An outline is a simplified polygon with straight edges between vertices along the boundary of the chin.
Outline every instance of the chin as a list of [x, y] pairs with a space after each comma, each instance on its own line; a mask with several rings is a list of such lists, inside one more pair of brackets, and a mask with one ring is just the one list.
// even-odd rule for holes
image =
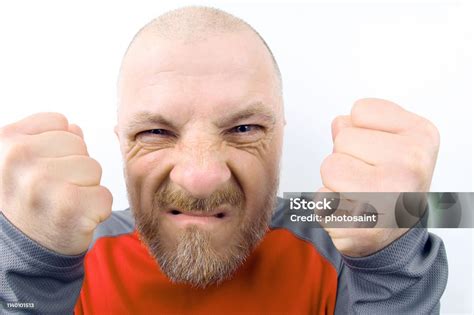
[[237, 222], [227, 222], [221, 226], [210, 227], [202, 224], [188, 224], [178, 228], [173, 224], [164, 220], [145, 220], [141, 216], [136, 217], [137, 227], [140, 237], [148, 249], [151, 256], [156, 260], [162, 271], [174, 283], [185, 283], [195, 287], [206, 287], [214, 284], [218, 284], [232, 277], [235, 272], [245, 261], [266, 233], [272, 209], [268, 208], [261, 212], [257, 218], [250, 218]]

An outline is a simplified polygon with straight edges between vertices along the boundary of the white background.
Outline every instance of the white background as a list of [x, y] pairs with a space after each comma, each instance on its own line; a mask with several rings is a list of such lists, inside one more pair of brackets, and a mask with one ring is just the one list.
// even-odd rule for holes
[[[473, 25], [474, 13], [469, 2], [427, 1], [346, 1], [318, 2], [314, 4], [234, 3], [222, 1], [218, 3], [204, 2], [228, 11], [244, 19], [256, 28], [272, 48], [283, 74], [287, 123], [280, 191], [310, 191], [320, 187], [319, 166], [323, 158], [331, 152], [330, 123], [334, 116], [348, 113], [354, 101], [364, 96], [387, 98], [433, 121], [441, 132], [441, 148], [432, 186], [432, 191], [473, 191], [473, 147]], [[115, 83], [121, 57], [134, 33], [146, 22], [167, 10], [190, 2], [134, 1], [116, 3], [94, 2], [13, 1], [0, 3], [0, 126], [39, 111], [58, 111], [83, 127], [90, 154], [102, 163], [104, 171], [103, 182], [114, 194], [114, 209], [124, 209], [128, 205], [122, 173], [121, 157], [113, 131], [115, 120]], [[442, 313], [471, 313], [473, 309], [473, 235], [472, 230], [434, 230], [445, 240], [450, 266], [450, 278], [442, 303]]]

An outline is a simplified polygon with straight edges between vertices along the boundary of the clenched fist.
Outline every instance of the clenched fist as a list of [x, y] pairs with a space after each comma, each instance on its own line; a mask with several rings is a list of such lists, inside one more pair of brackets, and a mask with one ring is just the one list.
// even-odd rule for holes
[[69, 124], [66, 118], [60, 114], [52, 113], [39, 113], [0, 129], [0, 210], [15, 226], [32, 239], [45, 247], [62, 254], [73, 255], [86, 251], [92, 238], [93, 232], [97, 225], [108, 217], [111, 211], [112, 195], [105, 187], [100, 186], [101, 170], [99, 163], [89, 157], [82, 133], [78, 126]]
[[[324, 187], [318, 191], [322, 192], [419, 192], [428, 191], [435, 165], [439, 146], [439, 135], [435, 126], [426, 119], [405, 110], [399, 106], [389, 101], [378, 99], [363, 99], [356, 102], [353, 107], [350, 116], [339, 116], [333, 121], [332, 132], [334, 145], [333, 153], [324, 160], [321, 166], [321, 176]], [[348, 256], [366, 256], [384, 248], [407, 231], [407, 229], [350, 229], [335, 228], [327, 230], [338, 250]]]

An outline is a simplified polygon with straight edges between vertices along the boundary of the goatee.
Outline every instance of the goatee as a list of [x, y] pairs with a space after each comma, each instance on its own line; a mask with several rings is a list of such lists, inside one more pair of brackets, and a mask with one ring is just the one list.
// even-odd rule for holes
[[[168, 182], [163, 184], [155, 196], [152, 209], [146, 211], [142, 209], [133, 207], [133, 198], [130, 199], [139, 236], [159, 265], [161, 269], [174, 283], [187, 283], [193, 286], [203, 288], [212, 284], [217, 284], [231, 277], [244, 262], [266, 233], [275, 206], [277, 183], [275, 183], [268, 194], [262, 200], [262, 206], [258, 209], [244, 209], [245, 195], [237, 184], [228, 186], [224, 189], [215, 192], [206, 199], [198, 199], [180, 190], [174, 190]], [[233, 207], [242, 217], [241, 222], [236, 227], [232, 237], [225, 246], [216, 246], [214, 232], [191, 225], [177, 232], [172, 243], [164, 241], [168, 235], [164, 235], [162, 225], [162, 210], [173, 207], [182, 211], [198, 211], [209, 212], [224, 204]]]

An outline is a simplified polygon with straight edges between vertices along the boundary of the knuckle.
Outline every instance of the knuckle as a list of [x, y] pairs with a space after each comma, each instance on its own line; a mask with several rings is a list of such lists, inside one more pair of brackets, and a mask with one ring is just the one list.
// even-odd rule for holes
[[80, 155], [73, 157], [74, 165], [75, 165], [81, 169], [82, 169], [85, 174], [87, 178], [93, 179], [98, 184], [102, 175], [102, 168], [99, 162], [92, 158], [88, 156]]
[[75, 202], [78, 198], [80, 194], [79, 191], [79, 187], [73, 184], [70, 184], [66, 182], [62, 183], [61, 182], [60, 195], [64, 200], [69, 200], [71, 204], [74, 204]]
[[12, 127], [9, 125], [7, 125], [0, 128], [0, 139], [4, 139], [6, 138], [11, 134], [12, 130], [11, 131]]
[[354, 103], [351, 110], [351, 119], [356, 123], [361, 120], [365, 114], [370, 104], [371, 99], [365, 98], [355, 101]]
[[18, 141], [8, 143], [3, 141], [4, 146], [2, 149], [2, 163], [5, 166], [12, 165], [17, 162], [25, 159], [29, 156], [29, 152], [28, 145], [24, 142]]
[[16, 128], [17, 124], [15, 121], [14, 123], [8, 124], [0, 128], [0, 138], [9, 138], [14, 136], [15, 135], [18, 128], [17, 127]]
[[384, 189], [389, 189], [389, 191], [422, 191], [426, 189], [427, 177], [427, 171], [415, 166], [410, 167], [394, 167], [392, 174], [392, 179], [391, 183], [381, 181], [382, 187]]
[[339, 151], [343, 147], [347, 140], [351, 138], [352, 131], [351, 128], [342, 128], [338, 133], [335, 139], [334, 140], [334, 147], [336, 151]]
[[65, 115], [62, 114], [57, 112], [45, 112], [44, 114], [43, 112], [44, 118], [46, 118], [48, 120], [57, 122], [57, 123], [65, 128], [67, 128], [68, 124], [68, 120]]
[[340, 116], [336, 116], [333, 120], [332, 119], [331, 126], [333, 129], [337, 127], [339, 123], [340, 119]]
[[61, 132], [61, 135], [65, 137], [66, 141], [71, 145], [71, 150], [77, 154], [80, 155], [88, 155], [87, 146], [84, 140], [78, 136], [68, 132]]
[[78, 148], [81, 153], [85, 155], [88, 153], [87, 146], [86, 144], [82, 139], [78, 138]]
[[98, 192], [99, 202], [97, 212], [98, 210], [99, 221], [103, 221], [109, 217], [111, 213], [113, 200], [113, 197], [111, 193], [106, 187], [102, 186], [98, 186]]
[[332, 130], [336, 130], [340, 128], [340, 126], [344, 125], [344, 116], [336, 116], [332, 121], [331, 126]]
[[47, 164], [45, 165], [33, 166], [30, 170], [30, 171], [26, 173], [25, 179], [29, 186], [32, 186], [31, 190], [34, 187], [39, 187], [48, 180], [49, 175], [48, 174], [48, 170], [49, 166]]
[[100, 163], [96, 160], [92, 158], [88, 158], [92, 169], [94, 174], [99, 178], [101, 178], [102, 174], [102, 167]]
[[440, 138], [440, 134], [438, 129], [431, 121], [427, 120], [426, 119], [422, 125], [422, 127], [427, 138], [430, 143], [431, 144], [435, 146], [439, 146]]
[[105, 187], [103, 186], [99, 186], [100, 192], [100, 194], [105, 205], [111, 207], [113, 201], [113, 197], [111, 192]]
[[400, 191], [420, 191], [424, 190], [424, 186], [426, 175], [421, 169], [412, 169], [404, 172], [403, 177], [403, 189], [400, 189]]
[[79, 195], [80, 197], [79, 187], [73, 184], [65, 183], [61, 183], [57, 193], [58, 198], [57, 205], [56, 213], [58, 218], [63, 218], [63, 219], [67, 218], [71, 216], [74, 208], [75, 207], [80, 204], [80, 200]]
[[330, 178], [331, 173], [332, 173], [334, 168], [335, 158], [334, 154], [331, 154], [324, 159], [321, 164], [320, 169], [321, 176], [323, 179]]
[[366, 100], [365, 98], [361, 98], [361, 99], [356, 100], [353, 105], [352, 108], [351, 112], [353, 113], [357, 112], [363, 107], [366, 102]]
[[20, 198], [24, 199], [29, 209], [35, 209], [37, 210], [45, 208], [49, 202], [48, 200], [50, 195], [44, 193], [45, 182], [46, 178], [44, 176], [41, 172], [34, 171], [30, 171], [25, 173], [22, 177], [21, 183], [17, 187], [16, 194], [17, 194], [15, 198]]
[[423, 147], [418, 145], [412, 145], [412, 147], [409, 151], [409, 154], [406, 155], [406, 163], [410, 172], [416, 177], [424, 178], [426, 175], [428, 169], [430, 169], [432, 161], [432, 157], [430, 153]]

